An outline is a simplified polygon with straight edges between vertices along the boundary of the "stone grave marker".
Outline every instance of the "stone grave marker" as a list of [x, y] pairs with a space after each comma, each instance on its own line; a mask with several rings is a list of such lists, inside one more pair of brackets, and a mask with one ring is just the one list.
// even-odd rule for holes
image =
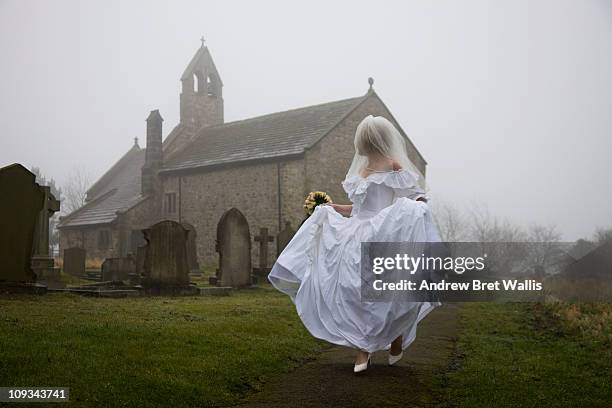
[[220, 286], [243, 287], [252, 285], [251, 246], [251, 241], [248, 223], [243, 214], [237, 208], [232, 208], [223, 214], [217, 226], [217, 232], [216, 249], [219, 254], [219, 267], [217, 271], [216, 284]]
[[268, 228], [262, 227], [260, 230], [260, 234], [254, 237], [254, 241], [259, 244], [259, 267], [255, 271], [258, 276], [265, 276], [269, 272], [268, 263], [268, 244], [274, 241], [274, 237], [268, 234]]
[[0, 169], [0, 215], [2, 219], [2, 226], [0, 230], [0, 281], [16, 283], [34, 283], [36, 277], [31, 268], [31, 257], [33, 253], [35, 230], [40, 214], [44, 207], [45, 193], [35, 181], [35, 175], [20, 164], [13, 164]]
[[277, 256], [280, 254], [291, 240], [296, 232], [291, 225], [290, 221], [285, 221], [285, 226], [277, 235]]
[[106, 282], [111, 281], [115, 282], [120, 281], [127, 281], [132, 279], [136, 272], [136, 262], [134, 258], [130, 256], [120, 258], [108, 258], [103, 262], [101, 271], [102, 275], [102, 281]]
[[79, 277], [83, 277], [85, 274], [85, 268], [86, 252], [85, 248], [75, 247], [64, 249], [63, 266], [64, 272], [72, 276]]
[[188, 223], [182, 223], [181, 225], [188, 231], [187, 246], [187, 256], [190, 273], [197, 275], [201, 275], [200, 267], [198, 262], [197, 255], [197, 245], [196, 247], [197, 239], [197, 234], [196, 230], [194, 226]]
[[190, 284], [189, 275], [189, 268], [187, 256], [187, 247], [188, 231], [179, 223], [167, 220], [158, 223], [143, 231], [147, 243], [145, 251], [143, 285], [147, 292], [153, 294], [196, 294], [198, 289]]
[[44, 195], [43, 208], [39, 214], [34, 234], [33, 249], [33, 255], [31, 259], [31, 266], [36, 276], [37, 282], [44, 284], [50, 288], [63, 288], [65, 285], [61, 278], [60, 269], [55, 267], [54, 259], [49, 252], [49, 220], [55, 212], [60, 211], [60, 202], [52, 194], [49, 186], [41, 186]]

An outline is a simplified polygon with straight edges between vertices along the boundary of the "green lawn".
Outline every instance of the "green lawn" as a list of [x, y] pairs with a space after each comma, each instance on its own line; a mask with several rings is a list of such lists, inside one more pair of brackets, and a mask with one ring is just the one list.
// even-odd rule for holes
[[[267, 285], [256, 289], [239, 291], [229, 297], [151, 297], [116, 299], [92, 298], [66, 294], [0, 297], [0, 386], [70, 386], [72, 404], [86, 406], [225, 406], [258, 389], [265, 380], [301, 364], [326, 346], [309, 335], [301, 324], [289, 299]], [[462, 306], [456, 357], [448, 372], [440, 376], [438, 391], [444, 407], [608, 407], [612, 398], [612, 353], [610, 347], [610, 306], [597, 306], [472, 303]]]
[[42, 296], [28, 296], [0, 297], [0, 386], [69, 386], [72, 402], [87, 402], [81, 405], [130, 406], [214, 406], [227, 404], [256, 389], [270, 376], [287, 370], [317, 353], [324, 345], [311, 337], [302, 326], [289, 299], [269, 287], [239, 291], [229, 297], [151, 297], [116, 299], [90, 298], [67, 294], [50, 294]]
[[[459, 407], [609, 407], [612, 402], [612, 354], [606, 332], [598, 329], [596, 335], [586, 330], [576, 331], [571, 321], [563, 321], [556, 310], [561, 309], [572, 311], [574, 307], [519, 304], [474, 303], [465, 305], [461, 312], [460, 330], [455, 365], [443, 378], [441, 388], [446, 400], [444, 406]], [[591, 319], [593, 327], [600, 324], [600, 319]], [[599, 314], [611, 308], [595, 308]]]

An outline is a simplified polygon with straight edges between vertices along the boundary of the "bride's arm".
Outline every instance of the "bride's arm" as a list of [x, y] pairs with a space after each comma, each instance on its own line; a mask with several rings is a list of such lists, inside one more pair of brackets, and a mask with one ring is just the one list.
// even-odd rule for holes
[[346, 217], [349, 217], [352, 211], [352, 204], [350, 205], [331, 204], [329, 205], [335, 210], [342, 215]]

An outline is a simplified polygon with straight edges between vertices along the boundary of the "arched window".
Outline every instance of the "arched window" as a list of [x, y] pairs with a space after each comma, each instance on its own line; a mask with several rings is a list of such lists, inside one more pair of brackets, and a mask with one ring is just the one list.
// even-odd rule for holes
[[198, 71], [194, 73], [194, 92], [199, 93], [205, 92], [206, 84], [204, 81], [204, 75], [199, 71]]
[[219, 90], [220, 88], [218, 79], [213, 72], [211, 74], [207, 76], [207, 94], [210, 96], [219, 96]]

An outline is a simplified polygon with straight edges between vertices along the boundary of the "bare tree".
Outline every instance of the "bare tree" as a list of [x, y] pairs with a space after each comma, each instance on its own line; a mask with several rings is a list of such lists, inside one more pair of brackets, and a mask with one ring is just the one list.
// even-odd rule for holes
[[596, 229], [594, 236], [594, 241], [598, 244], [600, 245], [609, 240], [612, 240], [612, 228], [603, 228], [601, 227]]
[[469, 218], [470, 222], [470, 239], [471, 241], [480, 243], [482, 253], [487, 255], [487, 264], [488, 270], [492, 273], [506, 272], [515, 271], [520, 268], [525, 256], [525, 250], [524, 246], [515, 244], [525, 241], [526, 235], [520, 227], [512, 224], [509, 220], [496, 217], [491, 215], [487, 207], [476, 203], [471, 209]]
[[65, 185], [62, 190], [64, 194], [64, 199], [62, 203], [62, 209], [65, 214], [69, 214], [77, 210], [85, 204], [88, 190], [91, 184], [91, 176], [85, 168], [81, 167], [74, 167], [71, 172]]
[[470, 212], [470, 231], [471, 239], [476, 242], [520, 242], [526, 240], [526, 235], [522, 228], [512, 224], [509, 220], [496, 217], [491, 215], [487, 207], [482, 205], [474, 205]]
[[528, 254], [525, 260], [526, 268], [537, 275], [544, 275], [550, 267], [560, 262], [563, 252], [559, 244], [561, 240], [561, 235], [553, 224], [546, 226], [537, 224], [533, 224], [528, 230], [527, 234], [528, 246]]
[[442, 240], [446, 242], [459, 242], [466, 241], [469, 236], [469, 230], [466, 218], [462, 212], [454, 205], [448, 202], [441, 202], [435, 206], [434, 212], [434, 217], [440, 233]]

